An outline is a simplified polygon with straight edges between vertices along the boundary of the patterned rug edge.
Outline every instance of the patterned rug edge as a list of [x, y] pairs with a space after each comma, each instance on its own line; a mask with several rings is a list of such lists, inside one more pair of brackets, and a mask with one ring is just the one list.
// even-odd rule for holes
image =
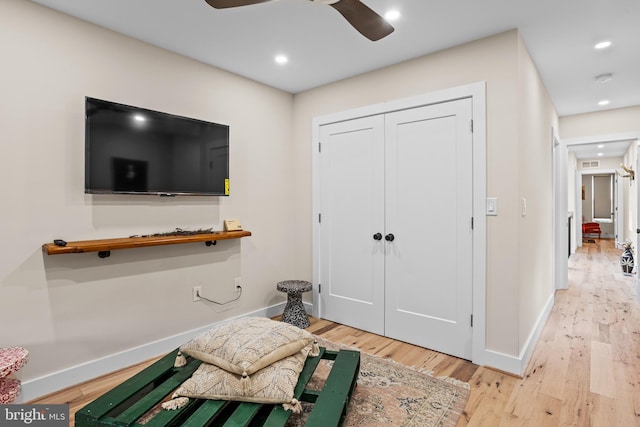
[[360, 351], [362, 356], [377, 361], [395, 366], [401, 369], [406, 369], [420, 374], [425, 375], [459, 389], [462, 397], [456, 400], [453, 406], [449, 407], [451, 416], [440, 422], [437, 427], [455, 427], [463, 413], [470, 396], [470, 384], [447, 376], [434, 376], [433, 371], [419, 368], [401, 363], [392, 359], [383, 357], [369, 353], [360, 348], [334, 342], [324, 338], [316, 337], [319, 346], [331, 349], [346, 349]]

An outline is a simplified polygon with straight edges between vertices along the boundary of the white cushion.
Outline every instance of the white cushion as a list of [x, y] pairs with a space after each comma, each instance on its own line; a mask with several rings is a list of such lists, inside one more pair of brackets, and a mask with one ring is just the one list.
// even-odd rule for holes
[[220, 368], [228, 372], [246, 377], [275, 362], [297, 353], [302, 349], [315, 341], [314, 336], [309, 332], [289, 324], [259, 317], [247, 317], [224, 322], [196, 337], [186, 344], [180, 347], [180, 351], [202, 361]]

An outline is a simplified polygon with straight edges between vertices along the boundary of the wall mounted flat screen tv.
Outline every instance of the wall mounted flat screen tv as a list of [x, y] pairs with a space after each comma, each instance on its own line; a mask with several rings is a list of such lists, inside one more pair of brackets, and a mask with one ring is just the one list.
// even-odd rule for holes
[[85, 194], [147, 194], [164, 196], [185, 195], [210, 195], [221, 196], [228, 195], [229, 161], [229, 130], [228, 126], [88, 97], [85, 97]]

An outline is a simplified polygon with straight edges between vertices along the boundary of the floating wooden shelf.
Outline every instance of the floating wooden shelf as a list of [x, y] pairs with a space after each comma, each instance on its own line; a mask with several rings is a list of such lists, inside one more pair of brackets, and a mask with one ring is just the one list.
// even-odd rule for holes
[[42, 247], [43, 251], [49, 255], [92, 252], [97, 252], [101, 258], [108, 257], [111, 250], [138, 248], [145, 247], [188, 243], [205, 242], [208, 246], [213, 245], [219, 240], [235, 239], [244, 237], [251, 236], [251, 232], [247, 231], [230, 231], [228, 232], [221, 232], [202, 234], [171, 236], [157, 236], [133, 237], [67, 242], [66, 246], [59, 246], [54, 243], [45, 243]]

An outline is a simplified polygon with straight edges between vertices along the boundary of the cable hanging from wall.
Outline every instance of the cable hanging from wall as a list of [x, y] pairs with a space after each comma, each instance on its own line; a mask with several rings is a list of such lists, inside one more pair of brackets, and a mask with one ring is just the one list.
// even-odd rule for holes
[[224, 302], [220, 302], [212, 300], [203, 296], [200, 290], [196, 290], [196, 296], [201, 299], [208, 302], [218, 305], [225, 305], [238, 300], [241, 297], [242, 293], [242, 288], [239, 284], [238, 286], [237, 284], [236, 289], [237, 296], [234, 298]]

